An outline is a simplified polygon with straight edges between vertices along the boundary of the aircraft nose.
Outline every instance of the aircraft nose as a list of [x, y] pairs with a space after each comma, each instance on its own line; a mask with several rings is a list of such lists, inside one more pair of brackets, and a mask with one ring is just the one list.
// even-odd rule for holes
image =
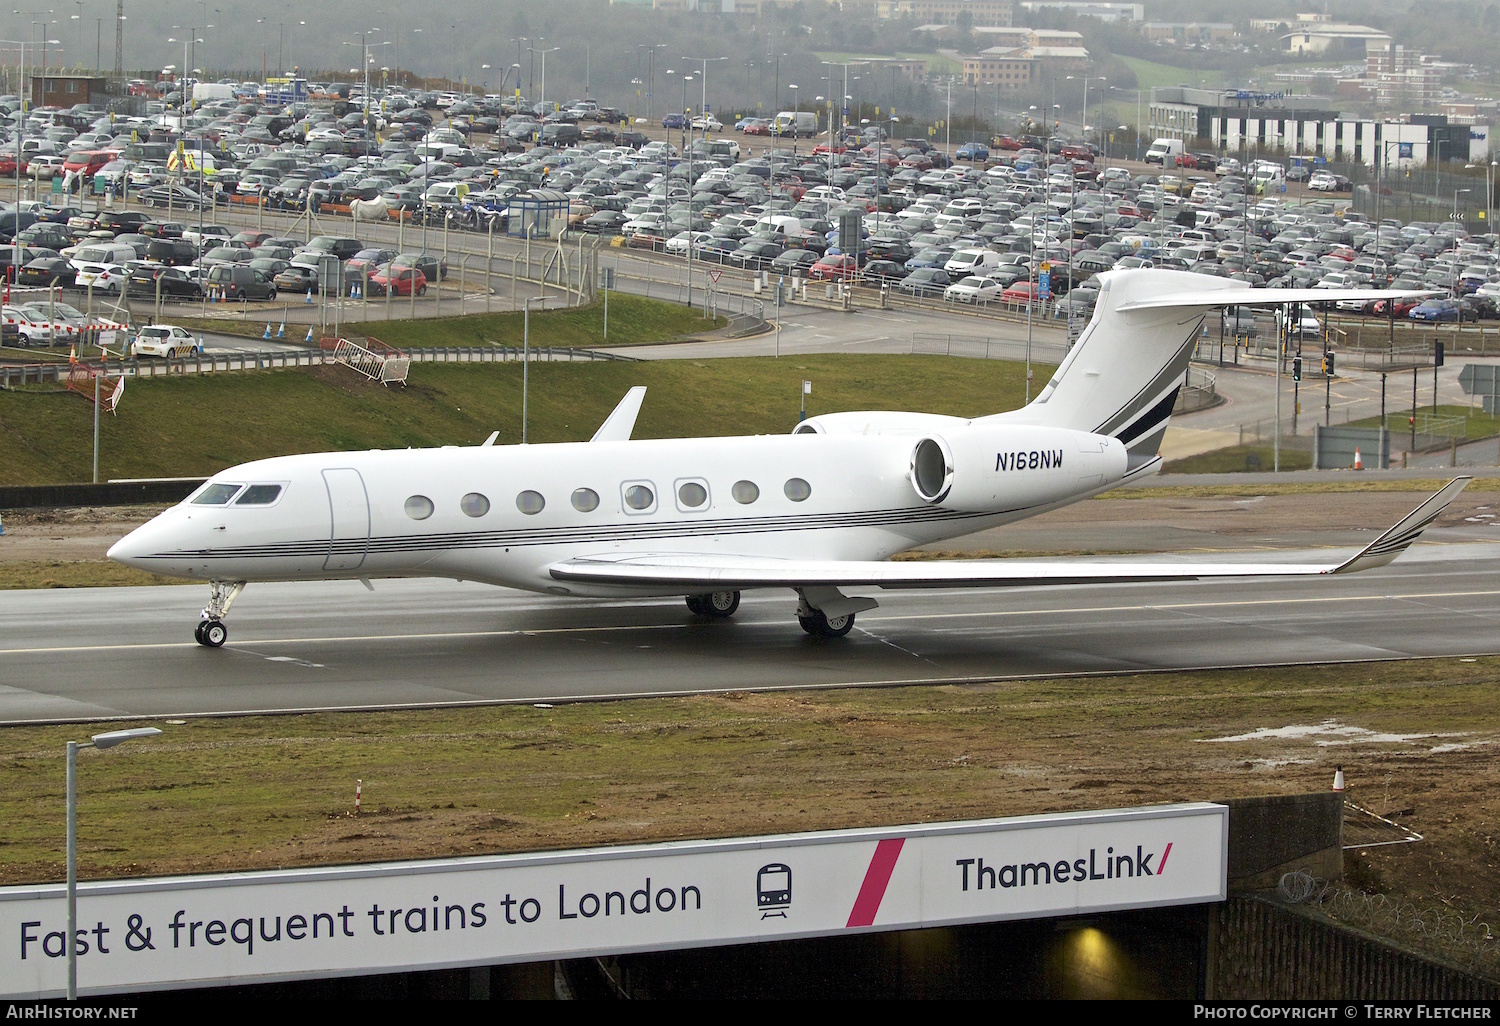
[[151, 553], [144, 527], [136, 529], [118, 541], [107, 550], [107, 558], [127, 565], [140, 567], [142, 560]]

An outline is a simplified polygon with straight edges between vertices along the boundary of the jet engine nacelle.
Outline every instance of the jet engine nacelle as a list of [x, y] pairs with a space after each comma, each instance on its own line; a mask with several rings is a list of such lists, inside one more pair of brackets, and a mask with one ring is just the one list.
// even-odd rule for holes
[[1111, 437], [1064, 429], [1031, 426], [991, 424], [941, 434], [930, 433], [919, 439], [911, 448], [909, 481], [921, 500], [950, 509], [973, 512], [1024, 508], [1067, 500], [1096, 489], [1103, 489], [1123, 479], [1129, 462], [1124, 444]]

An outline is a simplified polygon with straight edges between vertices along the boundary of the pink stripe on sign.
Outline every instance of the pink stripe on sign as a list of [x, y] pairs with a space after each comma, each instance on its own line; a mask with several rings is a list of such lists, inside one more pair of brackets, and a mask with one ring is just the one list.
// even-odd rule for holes
[[904, 838], [893, 838], [879, 841], [865, 876], [845, 928], [865, 927], [873, 925], [904, 843]]
[[1170, 841], [1165, 847], [1157, 869], [1157, 876], [1161, 875], [1173, 845]]

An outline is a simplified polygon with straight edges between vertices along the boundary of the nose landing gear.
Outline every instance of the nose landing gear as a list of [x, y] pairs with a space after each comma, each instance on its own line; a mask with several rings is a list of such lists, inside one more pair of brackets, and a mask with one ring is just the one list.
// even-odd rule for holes
[[227, 641], [228, 631], [223, 621], [233, 603], [246, 586], [244, 581], [230, 582], [212, 581], [209, 603], [202, 612], [200, 621], [195, 628], [194, 638], [202, 646], [216, 648], [220, 647]]

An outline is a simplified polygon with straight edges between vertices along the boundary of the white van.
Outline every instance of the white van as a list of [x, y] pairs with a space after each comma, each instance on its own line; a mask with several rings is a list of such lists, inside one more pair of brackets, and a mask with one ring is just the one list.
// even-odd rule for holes
[[1180, 139], [1158, 138], [1151, 145], [1144, 158], [1144, 162], [1161, 164], [1165, 167], [1175, 167], [1177, 163], [1177, 157], [1183, 153], [1183, 143]]
[[990, 249], [962, 249], [955, 251], [950, 259], [944, 264], [944, 270], [955, 280], [962, 276], [971, 275], [979, 275], [1000, 265], [1000, 254], [991, 250]]
[[775, 234], [789, 237], [801, 235], [803, 229], [799, 218], [785, 215], [762, 215], [755, 223], [753, 231], [758, 234]]
[[134, 247], [124, 244], [100, 243], [79, 246], [67, 257], [75, 270], [85, 263], [100, 264], [121, 264], [139, 259]]
[[771, 129], [773, 135], [792, 137], [808, 138], [816, 135], [818, 131], [818, 116], [816, 112], [808, 111], [782, 111], [777, 114]]

